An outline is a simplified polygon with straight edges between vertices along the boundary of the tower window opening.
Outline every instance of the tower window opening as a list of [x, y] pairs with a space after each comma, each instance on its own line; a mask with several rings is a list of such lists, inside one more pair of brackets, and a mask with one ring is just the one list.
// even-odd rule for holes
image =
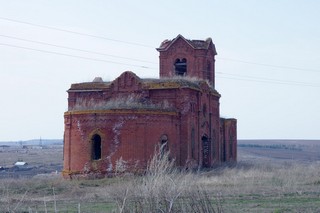
[[178, 59], [177, 58], [174, 65], [175, 67], [175, 74], [179, 76], [185, 76], [187, 72], [187, 61], [184, 57], [182, 60]]
[[211, 78], [211, 63], [209, 62], [207, 62], [207, 66], [206, 75], [207, 75], [206, 77], [209, 81], [213, 80]]
[[94, 135], [93, 136], [91, 140], [92, 142], [92, 160], [97, 160], [101, 159], [101, 138], [98, 134], [96, 134]]

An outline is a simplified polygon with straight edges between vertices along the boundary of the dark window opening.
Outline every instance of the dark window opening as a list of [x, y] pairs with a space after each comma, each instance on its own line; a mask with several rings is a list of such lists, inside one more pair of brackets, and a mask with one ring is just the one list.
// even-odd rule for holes
[[203, 161], [202, 163], [203, 167], [207, 168], [210, 167], [210, 142], [207, 136], [206, 135], [201, 138], [202, 142], [202, 147]]
[[168, 139], [167, 135], [162, 135], [160, 139], [160, 156], [162, 157], [165, 153], [166, 152], [168, 151]]
[[203, 117], [206, 117], [207, 111], [206, 103], [205, 105], [204, 103], [202, 111], [203, 115]]
[[96, 135], [93, 135], [92, 140], [92, 160], [97, 160], [101, 159], [101, 138], [98, 134], [94, 134]]
[[175, 67], [175, 74], [181, 76], [185, 76], [187, 71], [187, 61], [184, 57], [182, 60], [178, 59], [177, 58], [174, 65]]
[[211, 143], [213, 147], [212, 152], [212, 159], [217, 159], [218, 151], [217, 153], [218, 149], [216, 142], [218, 141], [218, 136], [216, 134], [216, 130], [214, 129], [212, 129], [212, 134]]
[[206, 78], [210, 81], [211, 81], [211, 64], [209, 61], [207, 64], [207, 73], [205, 74], [207, 74]]
[[194, 157], [195, 147], [195, 132], [194, 128], [192, 128], [191, 133], [191, 156], [193, 160], [195, 156]]

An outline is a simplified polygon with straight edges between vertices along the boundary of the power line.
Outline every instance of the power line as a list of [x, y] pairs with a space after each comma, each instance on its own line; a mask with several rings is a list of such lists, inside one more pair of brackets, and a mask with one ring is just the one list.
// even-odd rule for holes
[[22, 49], [34, 51], [41, 52], [45, 53], [58, 55], [62, 56], [66, 56], [76, 58], [88, 60], [103, 62], [115, 64], [122, 65], [124, 65], [136, 67], [147, 69], [156, 69], [154, 68], [145, 66], [137, 65], [130, 64], [117, 62], [106, 60], [93, 58], [87, 57], [79, 56], [68, 54], [51, 51], [43, 50], [32, 48], [20, 46], [8, 44], [2, 43], [0, 43], [0, 45], [5, 46]]
[[246, 78], [254, 80], [257, 80], [268, 81], [276, 83], [287, 83], [292, 84], [307, 85], [320, 86], [320, 84], [318, 84], [297, 81], [292, 81], [282, 80], [270, 78], [264, 78], [252, 76], [246, 75], [233, 74], [221, 72], [216, 72], [216, 74], [226, 75], [235, 77]]
[[127, 44], [131, 45], [144, 47], [149, 48], [153, 48], [154, 50], [154, 47], [149, 45], [138, 43], [125, 41], [111, 38], [108, 38], [104, 36], [102, 36], [90, 34], [74, 31], [58, 28], [44, 25], [36, 24], [28, 22], [18, 20], [2, 17], [0, 17], [0, 19], [8, 21], [32, 26], [37, 27], [64, 32], [84, 36], [100, 39], [116, 42]]
[[[151, 48], [156, 48], [152, 46], [139, 43], [132, 42], [114, 39], [103, 36], [96, 35], [90, 34], [74, 31], [58, 28], [45, 25], [36, 24], [28, 22], [13, 19], [2, 17], [0, 17], [1, 20], [9, 21], [32, 26], [37, 27], [53, 30], [69, 33], [95, 38], [100, 39], [116, 42], [132, 45], [144, 47]], [[272, 67], [277, 68], [295, 70], [313, 72], [320, 72], [320, 70], [308, 69], [294, 67], [286, 66], [276, 65], [261, 63], [246, 61], [236, 59], [228, 58], [221, 58], [219, 57], [220, 60], [224, 60], [236, 62], [241, 63], [250, 64], [260, 66]]]
[[220, 58], [219, 56], [219, 60], [224, 60], [236, 62], [242, 63], [255, 65], [262, 66], [278, 68], [285, 69], [296, 70], [301, 71], [316, 72], [320, 72], [320, 70], [308, 69], [293, 67], [287, 66], [275, 65], [260, 63], [245, 61], [236, 59], [224, 58]]
[[[265, 78], [253, 77], [255, 76], [239, 75], [231, 74], [227, 73], [217, 72], [216, 74], [226, 75], [233, 76], [233, 77], [216, 76], [218, 77], [216, 78], [223, 78], [227, 79], [238, 80], [256, 82], [266, 83], [279, 84], [288, 85], [303, 86], [316, 87], [320, 87], [320, 85], [305, 82], [291, 81], [287, 81], [275, 79]], [[33, 51], [41, 52], [45, 53], [71, 57], [76, 58], [87, 60], [96, 61], [115, 64], [122, 65], [137, 67], [146, 69], [150, 69], [155, 70], [156, 68], [144, 66], [117, 62], [101, 59], [79, 56], [68, 54], [58, 52], [43, 50], [32, 48], [15, 45], [8, 44], [4, 43], [0, 43], [0, 45], [10, 47], [16, 48]]]
[[[266, 78], [261, 78], [252, 76], [240, 75], [231, 74], [219, 72], [217, 72], [217, 74], [228, 75], [233, 76], [235, 77], [231, 77], [217, 76], [217, 78], [222, 78], [227, 79], [238, 80], [256, 82], [287, 85], [302, 86], [315, 87], [320, 87], [320, 85], [316, 84], [306, 83], [308, 82], [288, 81], [281, 80]], [[33, 51], [41, 52], [45, 53], [71, 57], [76, 58], [87, 60], [96, 61], [115, 64], [122, 65], [124, 65], [136, 67], [147, 69], [151, 69], [155, 70], [155, 68], [145, 66], [137, 65], [130, 64], [117, 62], [100, 59], [93, 58], [87, 57], [79, 56], [68, 54], [51, 51], [43, 50], [32, 48], [14, 45], [2, 43], [0, 43], [0, 45], [5, 46], [16, 48]]]
[[314, 84], [309, 84], [307, 83], [303, 84], [293, 83], [277, 81], [267, 81], [262, 79], [260, 80], [249, 79], [245, 78], [229, 77], [217, 76], [217, 78], [227, 79], [236, 80], [246, 81], [253, 82], [265, 83], [274, 84], [288, 85], [295, 86], [312, 87], [320, 87], [320, 85]]
[[141, 62], [154, 64], [158, 64], [157, 63], [143, 60], [126, 57], [123, 57], [109, 54], [93, 51], [70, 47], [59, 45], [49, 43], [38, 41], [31, 40], [27, 39], [10, 36], [6, 35], [0, 34], [1, 37], [4, 37], [17, 40], [29, 42], [36, 43], [38, 44], [51, 46], [60, 48], [67, 49], [71, 50], [84, 52], [94, 54], [106, 56], [117, 58], [124, 59]]

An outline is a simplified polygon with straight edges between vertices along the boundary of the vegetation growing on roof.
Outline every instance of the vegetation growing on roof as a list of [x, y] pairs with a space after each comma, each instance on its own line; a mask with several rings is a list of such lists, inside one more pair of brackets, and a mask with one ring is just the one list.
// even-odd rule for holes
[[164, 100], [159, 103], [153, 103], [149, 100], [137, 94], [129, 94], [131, 95], [117, 97], [109, 100], [96, 102], [98, 101], [91, 99], [92, 100], [78, 99], [75, 105], [71, 111], [86, 110], [99, 110], [122, 109], [137, 109], [154, 110], [171, 111], [175, 111], [175, 108], [166, 100]]
[[92, 89], [102, 89], [109, 88], [110, 84], [110, 82], [84, 82], [82, 83], [78, 83], [72, 84], [70, 90], [84, 90], [89, 89], [87, 90]]
[[201, 88], [201, 84], [206, 83], [210, 89], [217, 93], [215, 89], [213, 87], [209, 82], [208, 80], [204, 80], [196, 77], [182, 76], [175, 76], [171, 77], [166, 77], [159, 79], [144, 79], [144, 82], [150, 86], [151, 88], [161, 88], [161, 86], [163, 87], [178, 88], [182, 88], [187, 87], [200, 90]]

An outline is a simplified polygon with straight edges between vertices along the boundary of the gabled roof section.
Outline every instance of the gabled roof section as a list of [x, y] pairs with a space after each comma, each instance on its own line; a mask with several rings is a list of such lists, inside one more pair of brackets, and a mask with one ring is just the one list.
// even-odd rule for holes
[[172, 45], [180, 39], [184, 40], [184, 41], [194, 49], [207, 49], [212, 48], [214, 52], [215, 56], [217, 54], [216, 51], [215, 46], [213, 43], [211, 38], [207, 38], [206, 40], [192, 40], [186, 39], [181, 35], [179, 34], [175, 39], [171, 40], [164, 40], [161, 44], [159, 48], [156, 49], [159, 51], [159, 52], [168, 50]]
[[111, 83], [111, 87], [113, 91], [126, 92], [130, 92], [137, 91], [141, 89], [141, 79], [134, 73], [130, 71], [125, 71], [117, 78]]

